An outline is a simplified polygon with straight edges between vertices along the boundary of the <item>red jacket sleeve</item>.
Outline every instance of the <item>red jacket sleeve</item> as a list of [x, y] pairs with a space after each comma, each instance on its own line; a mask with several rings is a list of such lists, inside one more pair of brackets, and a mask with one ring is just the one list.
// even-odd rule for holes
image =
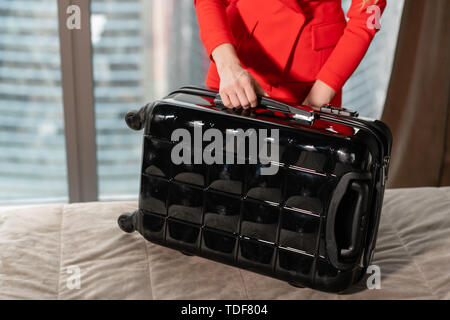
[[[347, 15], [349, 19], [343, 34], [327, 61], [318, 73], [317, 78], [332, 87], [336, 92], [340, 90], [348, 79], [357, 68], [367, 51], [372, 40], [378, 30], [377, 28], [369, 28], [368, 23], [374, 23], [374, 17], [375, 13], [371, 11], [367, 13], [367, 4], [363, 9], [363, 0], [352, 0], [352, 4]], [[380, 10], [380, 16], [386, 6], [386, 0], [379, 0], [376, 4]]]
[[229, 4], [227, 0], [194, 0], [194, 4], [196, 8], [197, 16], [200, 28], [200, 36], [209, 56], [211, 57], [212, 51], [218, 46], [225, 43], [230, 43], [235, 45], [235, 41], [230, 27], [228, 21], [226, 13], [226, 8]]

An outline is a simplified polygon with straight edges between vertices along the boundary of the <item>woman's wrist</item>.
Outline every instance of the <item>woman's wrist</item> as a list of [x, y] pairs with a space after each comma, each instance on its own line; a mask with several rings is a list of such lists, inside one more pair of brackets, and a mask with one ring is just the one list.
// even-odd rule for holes
[[325, 83], [320, 80], [317, 80], [311, 89], [307, 97], [303, 103], [304, 104], [315, 108], [319, 108], [325, 104], [329, 104], [334, 97], [336, 93], [332, 88]]
[[229, 43], [224, 44], [220, 45], [213, 50], [212, 55], [214, 61], [217, 67], [219, 73], [225, 69], [232, 68], [241, 67], [241, 65], [235, 49], [233, 45]]

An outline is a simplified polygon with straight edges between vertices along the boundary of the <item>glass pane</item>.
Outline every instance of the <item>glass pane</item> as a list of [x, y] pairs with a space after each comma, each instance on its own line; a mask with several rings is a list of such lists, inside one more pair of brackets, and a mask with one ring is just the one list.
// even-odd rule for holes
[[[364, 59], [350, 79], [347, 82], [343, 90], [343, 106], [359, 111], [362, 116], [378, 119], [381, 118], [391, 74], [392, 68], [397, 42], [399, 28], [402, 15], [404, 0], [397, 0], [395, 1], [387, 1], [387, 6], [381, 20], [381, 29], [375, 37]], [[344, 9], [348, 10], [351, 0], [344, 0], [343, 5]]]
[[[186, 84], [203, 84], [209, 62], [199, 38], [197, 21], [192, 1], [182, 0], [92, 0], [92, 33], [95, 91], [99, 184], [100, 199], [136, 198], [139, 186], [139, 173], [141, 165], [142, 132], [133, 132], [127, 128], [123, 119], [127, 111], [139, 108], [149, 102], [162, 97], [172, 90]], [[365, 59], [344, 88], [344, 105], [358, 109], [362, 115], [377, 118], [381, 116], [390, 76], [403, 4], [403, 0], [388, 2], [388, 6], [382, 19], [383, 28], [377, 35]], [[348, 8], [351, 0], [343, 0], [344, 9]]]
[[139, 190], [139, 176], [141, 165], [142, 132], [134, 132], [125, 125], [124, 118], [126, 112], [139, 108], [149, 102], [162, 97], [172, 90], [187, 84], [203, 84], [209, 61], [200, 42], [197, 21], [192, 1], [180, 0], [130, 0], [126, 1], [112, 0], [108, 1], [92, 0], [92, 33], [95, 91], [99, 184], [100, 199], [121, 198], [136, 198]]
[[0, 204], [17, 202], [66, 201], [68, 196], [62, 99], [57, 4], [55, 0], [20, 1], [0, 0], [0, 200]]

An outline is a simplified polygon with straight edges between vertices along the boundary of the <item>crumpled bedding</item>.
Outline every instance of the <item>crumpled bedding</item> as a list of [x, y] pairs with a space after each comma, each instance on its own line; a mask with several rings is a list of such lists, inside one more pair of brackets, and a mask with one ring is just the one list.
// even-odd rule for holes
[[373, 264], [378, 265], [381, 271], [381, 289], [368, 290], [364, 281], [344, 294], [330, 294], [308, 289], [295, 288], [281, 281], [197, 257], [187, 257], [176, 251], [148, 243], [138, 233], [126, 234], [117, 227], [117, 218], [121, 213], [135, 211], [137, 202], [118, 202], [63, 205], [50, 205], [11, 209], [0, 209], [0, 299], [343, 299], [450, 299], [450, 188], [391, 189], [386, 192], [377, 246]]

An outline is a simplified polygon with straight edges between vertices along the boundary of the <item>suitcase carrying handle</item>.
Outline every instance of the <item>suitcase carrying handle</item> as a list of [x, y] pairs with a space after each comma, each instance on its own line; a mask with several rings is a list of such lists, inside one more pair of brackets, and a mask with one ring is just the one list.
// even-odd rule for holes
[[[258, 96], [258, 102], [259, 108], [274, 112], [282, 113], [288, 116], [293, 120], [300, 123], [312, 126], [318, 117], [315, 112], [302, 109], [295, 107], [267, 97]], [[151, 109], [152, 104], [148, 104], [139, 110], [133, 110], [127, 113], [125, 118], [128, 125], [131, 129], [138, 131], [142, 129], [145, 124], [148, 109]], [[330, 105], [325, 105], [320, 108], [319, 113], [330, 114], [337, 116], [352, 117], [357, 117], [359, 116], [358, 112], [343, 108], [337, 108]], [[205, 90], [214, 97], [214, 104], [218, 107], [226, 108], [223, 103], [220, 95], [217, 91], [209, 90]], [[196, 87], [183, 87], [178, 91], [187, 90], [200, 90]]]
[[[313, 125], [315, 120], [315, 113], [297, 108], [270, 98], [258, 96], [258, 105], [262, 108], [271, 111], [283, 113], [292, 116], [293, 119], [301, 123], [309, 125]], [[225, 107], [219, 93], [215, 96], [214, 102], [216, 106]]]
[[[346, 269], [352, 267], [355, 263], [345, 263], [349, 261], [356, 259], [361, 248], [362, 242], [361, 237], [366, 224], [365, 212], [367, 212], [369, 200], [369, 187], [366, 181], [370, 181], [370, 174], [349, 173], [343, 176], [333, 194], [330, 204], [329, 211], [327, 216], [326, 231], [326, 241], [328, 254], [331, 262], [337, 269]], [[352, 219], [350, 239], [350, 242], [347, 248], [339, 248], [336, 237], [336, 218], [339, 207], [344, 197], [349, 190], [356, 192], [357, 196], [355, 204], [355, 211]]]
[[351, 185], [352, 190], [357, 192], [358, 196], [356, 203], [354, 216], [351, 231], [351, 243], [349, 247], [344, 249], [340, 249], [340, 254], [344, 259], [349, 258], [354, 258], [358, 252], [360, 248], [361, 244], [361, 234], [360, 229], [363, 225], [362, 218], [363, 214], [367, 211], [368, 193], [369, 189], [367, 183], [362, 182], [358, 181], [354, 181]]

